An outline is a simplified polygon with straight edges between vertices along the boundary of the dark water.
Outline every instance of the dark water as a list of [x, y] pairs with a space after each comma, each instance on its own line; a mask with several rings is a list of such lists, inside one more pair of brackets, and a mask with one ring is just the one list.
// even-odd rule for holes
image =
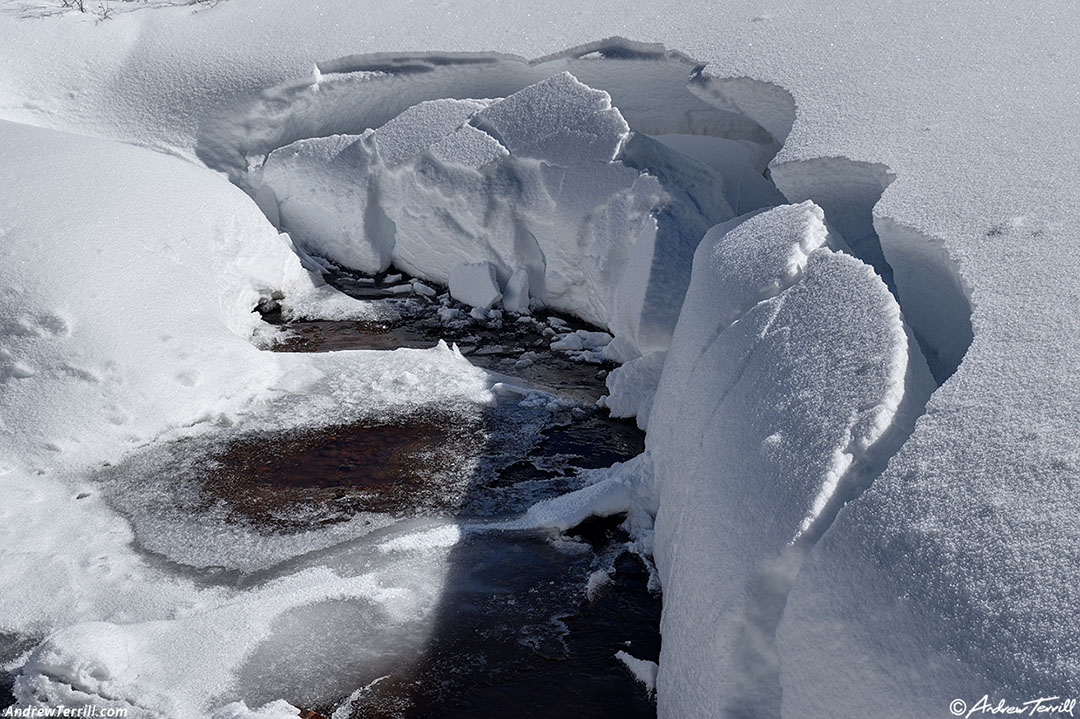
[[[660, 597], [648, 589], [649, 571], [640, 558], [626, 550], [626, 538], [617, 519], [591, 521], [561, 538], [534, 532], [486, 532], [468, 535], [454, 549], [434, 632], [421, 658], [378, 677], [358, 677], [357, 692], [345, 701], [350, 717], [655, 717], [655, 704], [614, 655], [621, 649], [640, 659], [658, 660]], [[476, 471], [455, 510], [464, 521], [521, 512], [536, 500], [577, 488], [579, 469], [606, 467], [642, 452], [644, 436], [631, 423], [613, 420], [591, 405], [605, 393], [603, 378], [611, 366], [584, 363], [548, 349], [551, 339], [547, 315], [519, 322], [515, 317], [468, 319], [450, 327], [432, 317], [447, 302], [421, 297], [390, 296], [381, 283], [357, 285], [346, 272], [331, 276], [331, 283], [355, 296], [392, 303], [396, 317], [383, 323], [307, 322], [289, 325], [290, 337], [280, 351], [432, 347], [440, 338], [457, 344], [475, 365], [510, 375], [576, 404], [575, 408], [537, 418], [509, 402], [498, 405], [487, 418], [484, 470]], [[402, 424], [334, 429], [317, 441], [293, 446], [275, 466], [260, 466], [268, 486], [306, 484], [351, 485], [359, 474], [365, 487], [378, 484], [382, 511], [401, 510], [398, 477], [411, 496], [424, 493], [417, 484], [416, 448], [426, 445], [468, 446], [470, 440], [447, 428], [463, 424], [430, 417]], [[590, 575], [601, 570], [609, 576], [590, 597], [584, 591]], [[343, 704], [339, 701], [317, 703], [313, 708], [327, 715]], [[561, 318], [569, 329], [586, 328], [570, 318]]]
[[[470, 536], [456, 550], [456, 570], [447, 583], [438, 628], [420, 661], [375, 683], [347, 702], [352, 717], [655, 717], [654, 705], [614, 656], [619, 649], [655, 661], [658, 656], [659, 598], [646, 590], [647, 572], [638, 557], [619, 550], [618, 533], [609, 525], [596, 547], [580, 541], [560, 549], [536, 536], [507, 534]], [[597, 564], [613, 567], [612, 581], [587, 599], [580, 589], [585, 578]]]
[[[6, 663], [14, 660], [37, 644], [40, 638], [32, 638], [8, 634], [0, 633], [0, 663]], [[0, 669], [0, 710], [15, 704], [15, 698], [12, 691], [14, 676], [5, 670]]]

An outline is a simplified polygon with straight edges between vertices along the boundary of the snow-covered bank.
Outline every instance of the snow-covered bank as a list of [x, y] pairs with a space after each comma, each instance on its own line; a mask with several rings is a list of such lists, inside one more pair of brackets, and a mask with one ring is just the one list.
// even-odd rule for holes
[[[428, 351], [352, 352], [332, 356], [271, 354], [255, 347], [264, 326], [254, 309], [260, 298], [277, 297], [285, 312], [330, 311], [331, 316], [373, 317], [372, 308], [319, 284], [303, 269], [286, 236], [277, 235], [248, 197], [219, 177], [179, 160], [133, 147], [0, 122], [2, 240], [0, 442], [4, 565], [0, 585], [5, 601], [0, 626], [6, 634], [41, 638], [60, 630], [23, 666], [16, 690], [25, 703], [48, 705], [99, 702], [139, 708], [144, 716], [201, 716], [238, 693], [233, 683], [246, 657], [284, 616], [319, 615], [317, 605], [334, 599], [387, 608], [387, 632], [431, 610], [445, 569], [443, 544], [414, 561], [384, 562], [355, 575], [348, 569], [320, 566], [250, 594], [209, 586], [174, 572], [135, 547], [127, 521], [110, 509], [88, 473], [147, 443], [189, 434], [219, 433], [260, 416], [263, 426], [291, 427], [350, 421], [388, 411], [410, 411], [429, 402], [475, 406], [489, 402], [491, 379], [445, 346]], [[362, 525], [322, 536], [277, 538], [274, 562], [372, 531]], [[370, 648], [378, 632], [364, 635]]]
[[769, 624], [779, 616], [768, 604], [780, 600], [798, 565], [795, 553], [806, 550], [804, 535], [813, 533], [831, 499], [857, 480], [860, 466], [872, 463], [887, 429], [906, 420], [897, 414], [906, 394], [923, 404], [934, 386], [921, 354], [908, 339], [896, 302], [869, 266], [830, 249], [821, 209], [808, 202], [779, 208], [710, 231], [696, 253], [692, 280], [656, 394], [647, 437], [660, 497], [656, 526], [656, 560], [664, 589], [664, 642], [658, 686], [661, 713], [671, 716], [741, 715], [768, 716], [779, 713], [779, 696]]

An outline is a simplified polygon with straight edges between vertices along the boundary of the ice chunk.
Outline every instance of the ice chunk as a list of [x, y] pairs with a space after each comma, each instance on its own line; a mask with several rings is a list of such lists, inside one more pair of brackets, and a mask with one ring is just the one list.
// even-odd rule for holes
[[520, 313], [529, 309], [529, 282], [527, 270], [517, 269], [512, 274], [506, 284], [503, 300], [503, 307], [507, 312]]
[[487, 309], [493, 306], [502, 296], [499, 289], [495, 268], [491, 263], [485, 262], [460, 264], [456, 266], [449, 273], [449, 288], [451, 296], [458, 301], [476, 308]]
[[660, 711], [676, 717], [723, 713], [776, 715], [779, 692], [760, 677], [770, 675], [768, 651], [756, 656], [754, 647], [771, 645], [769, 630], [756, 621], [782, 593], [793, 563], [788, 550], [810, 526], [856, 462], [890, 427], [904, 394], [910, 345], [894, 298], [868, 265], [822, 246], [827, 235], [819, 207], [806, 203], [774, 209], [746, 220], [732, 229], [722, 226], [709, 233], [695, 255], [692, 279], [651, 411], [647, 445], [653, 457], [661, 504], [656, 527], [656, 560], [664, 588], [663, 647], [659, 680]]
[[658, 668], [657, 663], [651, 661], [638, 659], [624, 651], [621, 650], [616, 652], [615, 657], [621, 661], [633, 675], [637, 681], [641, 683], [650, 695], [655, 691]]
[[606, 346], [612, 339], [610, 333], [585, 330], [576, 330], [564, 335], [550, 345], [552, 349], [565, 351], [598, 350]]
[[295, 707], [282, 700], [277, 700], [256, 709], [250, 709], [245, 702], [233, 702], [217, 710], [213, 715], [212, 719], [295, 719], [300, 716], [300, 711]]
[[605, 379], [609, 394], [601, 399], [602, 406], [607, 407], [612, 417], [635, 417], [640, 429], [647, 429], [654, 397], [667, 353], [663, 352], [653, 352], [625, 363], [611, 372]]

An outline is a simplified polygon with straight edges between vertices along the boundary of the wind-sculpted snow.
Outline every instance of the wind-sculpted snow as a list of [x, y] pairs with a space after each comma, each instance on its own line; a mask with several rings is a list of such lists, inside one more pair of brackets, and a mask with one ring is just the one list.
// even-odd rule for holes
[[875, 215], [874, 207], [894, 177], [885, 165], [855, 162], [844, 158], [818, 158], [811, 160], [783, 163], [771, 169], [772, 178], [790, 201], [812, 200], [822, 207], [830, 225], [837, 229], [855, 255], [875, 268], [904, 307], [905, 316], [936, 380], [940, 385], [956, 371], [972, 340], [970, 291], [960, 279], [956, 263], [948, 254], [941, 241], [899, 224], [886, 217]]
[[529, 296], [541, 305], [561, 309], [612, 329], [618, 338], [610, 353], [621, 360], [667, 349], [690, 274], [693, 253], [707, 228], [744, 210], [781, 203], [784, 198], [757, 172], [747, 154], [720, 153], [730, 164], [717, 169], [630, 128], [607, 93], [589, 88], [565, 71], [499, 100], [431, 100], [415, 105], [383, 125], [358, 136], [342, 135], [300, 140], [270, 153], [260, 169], [245, 180], [266, 212], [306, 248], [354, 268], [377, 273], [392, 264], [419, 277], [447, 283], [459, 268], [481, 260], [492, 264], [501, 289], [515, 273], [526, 278]]
[[822, 211], [810, 203], [777, 208], [711, 230], [696, 253], [692, 279], [650, 415], [648, 441], [659, 491], [655, 557], [664, 588], [663, 647], [659, 680], [660, 712], [665, 716], [776, 715], [780, 709], [767, 616], [797, 569], [803, 539], [842, 484], [850, 480], [894, 422], [906, 392], [927, 397], [933, 385], [917, 350], [910, 345], [897, 304], [870, 266], [830, 249]]

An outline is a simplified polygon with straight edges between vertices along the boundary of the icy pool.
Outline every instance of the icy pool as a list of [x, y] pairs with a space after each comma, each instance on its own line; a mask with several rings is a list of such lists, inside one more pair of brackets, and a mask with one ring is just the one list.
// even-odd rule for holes
[[[191, 679], [192, 686], [216, 688], [215, 705], [241, 701], [254, 708], [281, 699], [321, 717], [519, 716], [524, 702], [542, 716], [615, 710], [629, 717], [655, 716], [653, 697], [616, 656], [620, 651], [653, 662], [659, 657], [660, 601], [650, 560], [639, 556], [617, 517], [589, 521], [566, 533], [540, 529], [506, 529], [506, 523], [539, 501], [580, 488], [590, 481], [587, 471], [633, 458], [644, 449], [644, 434], [629, 422], [611, 418], [595, 405], [612, 365], [582, 350], [552, 350], [550, 344], [587, 326], [555, 315], [475, 316], [439, 289], [432, 294], [392, 291], [401, 277], [366, 277], [338, 269], [327, 277], [336, 287], [379, 304], [379, 321], [284, 322], [271, 306], [265, 316], [280, 329], [278, 352], [433, 347], [441, 338], [457, 342], [474, 363], [496, 373], [498, 391], [490, 404], [454, 402], [325, 426], [253, 429], [221, 426], [208, 433], [150, 445], [116, 465], [99, 469], [86, 494], [99, 495], [131, 522], [134, 549], [167, 580], [193, 582], [215, 599], [208, 608], [188, 608], [168, 630], [137, 625], [163, 647], [162, 630], [185, 652], [227, 677]], [[109, 691], [42, 666], [34, 679], [40, 689], [109, 698]], [[8, 637], [2, 647], [12, 656], [24, 649], [19, 637]]]

